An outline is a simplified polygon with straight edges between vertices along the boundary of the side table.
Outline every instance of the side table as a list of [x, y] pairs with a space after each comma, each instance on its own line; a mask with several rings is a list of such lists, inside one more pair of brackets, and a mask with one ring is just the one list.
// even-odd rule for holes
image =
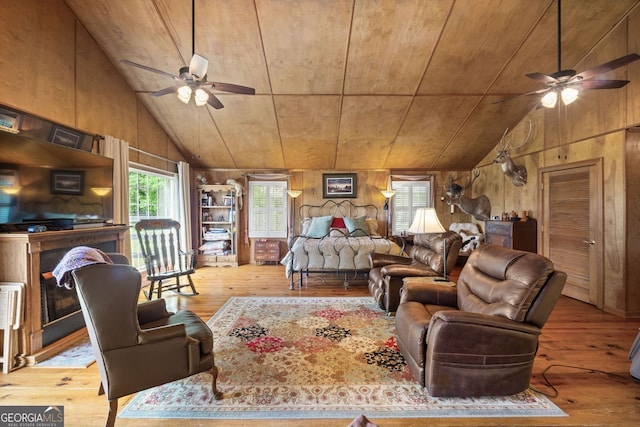
[[450, 281], [446, 281], [441, 277], [404, 277], [403, 280], [403, 284], [412, 283], [430, 284], [434, 284], [451, 287], [456, 286], [456, 283]]
[[404, 236], [398, 235], [394, 235], [389, 238], [401, 247], [403, 252], [406, 252], [409, 248], [409, 247], [413, 245], [413, 235], [408, 235]]

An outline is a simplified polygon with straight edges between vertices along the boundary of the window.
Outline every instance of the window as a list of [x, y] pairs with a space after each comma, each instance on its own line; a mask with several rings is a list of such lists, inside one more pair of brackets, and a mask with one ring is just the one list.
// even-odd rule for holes
[[249, 238], [286, 238], [287, 234], [287, 220], [288, 216], [287, 207], [287, 181], [249, 181]]
[[8, 169], [4, 170], [0, 170], [0, 194], [0, 222], [5, 223], [9, 222], [13, 214], [12, 210], [15, 210], [17, 206], [17, 201], [13, 191], [13, 189], [18, 189], [18, 180], [17, 176], [18, 172], [15, 170]]
[[409, 229], [415, 215], [417, 209], [423, 207], [430, 207], [433, 205], [432, 186], [433, 178], [423, 181], [392, 181], [392, 189], [397, 192], [392, 199], [392, 235], [399, 235], [403, 232]]
[[[154, 172], [130, 168], [129, 173], [129, 207], [130, 225], [134, 226], [140, 219], [167, 218], [178, 218], [178, 208], [179, 204], [178, 197], [177, 174]], [[138, 268], [144, 267], [144, 262], [140, 248], [136, 231], [132, 227], [131, 234], [131, 264]]]

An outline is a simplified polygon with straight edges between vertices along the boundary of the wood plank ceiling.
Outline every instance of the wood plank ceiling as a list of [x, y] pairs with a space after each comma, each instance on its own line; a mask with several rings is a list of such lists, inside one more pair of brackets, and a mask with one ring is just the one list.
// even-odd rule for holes
[[[123, 58], [177, 75], [179, 68], [187, 65], [192, 55], [191, 0], [65, 0], [69, 6], [187, 158], [193, 158], [193, 167], [211, 168], [344, 170], [426, 168], [436, 170], [469, 170], [495, 147], [506, 127], [513, 127], [536, 103], [531, 97], [519, 97], [504, 103], [492, 103], [501, 98], [542, 88], [539, 83], [525, 77], [526, 72], [557, 72], [556, 26], [558, 9], [554, 0], [195, 0], [195, 52], [209, 59], [208, 79], [254, 87], [256, 96], [215, 93], [226, 108], [197, 107], [179, 102], [175, 96], [151, 97], [149, 93], [172, 85], [169, 78], [122, 64]], [[584, 69], [597, 64], [584, 61], [590, 51], [638, 5], [639, 0], [564, 0], [562, 4], [562, 68]], [[606, 78], [625, 78], [625, 68], [610, 73]]]

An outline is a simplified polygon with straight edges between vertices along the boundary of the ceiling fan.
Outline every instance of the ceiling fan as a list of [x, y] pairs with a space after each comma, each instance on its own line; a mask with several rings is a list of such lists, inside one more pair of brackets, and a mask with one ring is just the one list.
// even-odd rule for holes
[[207, 81], [208, 60], [202, 56], [195, 53], [195, 0], [192, 0], [192, 57], [188, 67], [181, 67], [177, 76], [170, 73], [124, 59], [120, 60], [125, 64], [162, 75], [166, 76], [177, 81], [176, 85], [150, 93], [153, 96], [161, 96], [173, 93], [176, 93], [179, 100], [186, 104], [190, 101], [192, 93], [194, 94], [194, 101], [197, 106], [202, 106], [208, 104], [217, 110], [225, 107], [220, 101], [210, 90], [211, 89], [233, 93], [252, 95], [256, 94], [254, 88], [227, 83]]
[[559, 95], [566, 106], [575, 101], [578, 97], [580, 90], [595, 89], [609, 89], [620, 88], [631, 82], [627, 80], [608, 80], [594, 79], [600, 75], [624, 66], [640, 59], [640, 55], [634, 53], [623, 56], [578, 73], [574, 69], [563, 70], [561, 66], [561, 0], [557, 0], [557, 39], [558, 71], [551, 74], [545, 74], [537, 72], [526, 74], [529, 78], [545, 83], [545, 88], [523, 94], [526, 95], [537, 95], [544, 94], [540, 100], [541, 106], [554, 109]]

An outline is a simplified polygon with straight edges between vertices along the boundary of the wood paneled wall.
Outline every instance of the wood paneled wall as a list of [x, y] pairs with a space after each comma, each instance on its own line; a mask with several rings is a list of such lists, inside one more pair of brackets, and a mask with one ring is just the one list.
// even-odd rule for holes
[[[602, 159], [604, 176], [603, 189], [604, 195], [604, 258], [604, 310], [623, 316], [640, 317], [640, 270], [634, 264], [640, 254], [640, 245], [635, 237], [638, 219], [636, 188], [640, 190], [640, 176], [637, 171], [639, 161], [637, 133], [624, 131], [640, 124], [640, 69], [636, 67], [626, 67], [612, 73], [607, 77], [631, 80], [630, 84], [621, 89], [582, 92], [575, 103], [565, 107], [559, 102], [557, 108], [533, 110], [513, 131], [517, 142], [526, 131], [530, 119], [534, 125], [534, 133], [531, 141], [525, 146], [511, 153], [513, 160], [527, 167], [529, 180], [525, 187], [516, 187], [506, 180], [498, 165], [490, 164], [496, 153], [489, 153], [478, 166], [483, 173], [474, 185], [474, 194], [485, 194], [491, 199], [493, 216], [511, 210], [528, 210], [534, 218], [540, 217], [539, 194], [539, 169], [545, 167], [567, 165], [585, 160]], [[640, 52], [640, 10], [635, 10], [622, 25], [617, 28], [576, 68], [582, 70], [627, 53]]]
[[[0, 103], [11, 107], [87, 133], [109, 135], [125, 140], [132, 146], [161, 157], [176, 161], [185, 159], [182, 154], [116, 70], [112, 63], [74, 16], [62, 0], [26, 0], [18, 2], [8, 2], [0, 17], [0, 43], [4, 48], [3, 58], [10, 58], [11, 62], [2, 61], [0, 69]], [[142, 156], [132, 149], [130, 156], [132, 161], [167, 170], [175, 170], [174, 164], [148, 156]]]
[[[350, 200], [355, 204], [373, 204], [379, 207], [378, 222], [378, 229], [381, 234], [385, 235], [386, 225], [386, 216], [383, 208], [385, 199], [379, 190], [385, 189], [387, 185], [387, 178], [390, 172], [386, 170], [346, 170], [338, 172], [357, 173], [357, 198]], [[296, 200], [296, 211], [302, 204], [320, 205], [327, 200], [322, 198], [323, 173], [336, 173], [336, 171], [298, 170], [286, 172], [290, 174], [289, 178], [290, 188], [304, 191]], [[468, 174], [457, 171], [394, 171], [394, 173], [411, 174], [427, 174], [431, 173], [434, 177], [434, 201], [440, 220], [446, 229], [453, 222], [471, 222], [471, 216], [462, 212], [457, 207], [452, 214], [450, 208], [445, 202], [440, 200], [443, 190], [443, 184], [447, 184], [450, 175], [459, 176]], [[194, 175], [200, 175], [206, 178], [208, 183], [225, 183], [227, 179], [233, 179], [244, 185], [244, 174], [259, 173], [259, 171], [239, 170], [200, 170], [194, 169]], [[242, 226], [247, 211], [245, 198], [245, 208], [240, 212], [239, 223], [239, 260], [240, 264], [253, 262], [253, 241], [246, 247], [244, 243], [244, 235], [245, 231]], [[300, 231], [296, 225], [296, 232]]]

